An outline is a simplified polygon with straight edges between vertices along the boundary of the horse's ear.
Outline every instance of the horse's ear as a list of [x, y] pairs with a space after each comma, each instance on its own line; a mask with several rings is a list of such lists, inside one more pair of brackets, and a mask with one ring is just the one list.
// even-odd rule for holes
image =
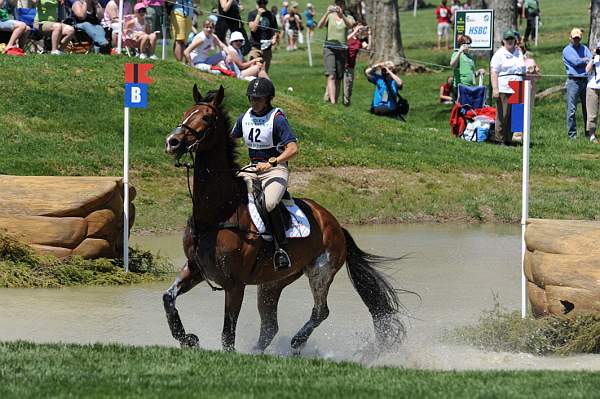
[[197, 84], [194, 84], [193, 89], [193, 97], [196, 104], [198, 104], [202, 101], [202, 97], [198, 89]]
[[222, 85], [220, 85], [220, 87], [214, 98], [212, 102], [213, 105], [218, 107], [222, 102], [224, 98], [224, 89]]

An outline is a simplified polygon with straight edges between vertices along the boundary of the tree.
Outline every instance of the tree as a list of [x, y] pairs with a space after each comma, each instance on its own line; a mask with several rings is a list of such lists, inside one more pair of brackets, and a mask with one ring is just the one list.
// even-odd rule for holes
[[495, 20], [494, 23], [494, 49], [501, 47], [502, 36], [503, 32], [508, 29], [517, 29], [517, 23], [516, 0], [477, 0], [472, 3], [478, 8], [483, 9], [494, 9]]
[[589, 35], [589, 39], [588, 43], [590, 48], [595, 47], [597, 43], [600, 39], [600, 0], [592, 0], [591, 4], [590, 23]]
[[372, 46], [370, 56], [370, 64], [385, 61], [391, 61], [396, 65], [407, 65], [405, 58], [405, 54], [402, 43], [400, 29], [400, 21], [398, 11], [398, 0], [365, 0], [367, 22], [371, 30], [371, 40]]

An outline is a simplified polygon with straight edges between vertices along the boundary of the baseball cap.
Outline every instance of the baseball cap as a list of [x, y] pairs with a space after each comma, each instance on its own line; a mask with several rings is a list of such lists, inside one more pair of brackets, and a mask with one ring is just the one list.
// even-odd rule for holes
[[240, 40], [242, 41], [242, 45], [245, 41], [245, 40], [242, 33], [239, 31], [234, 31], [230, 36], [230, 43], [236, 41]]
[[147, 8], [145, 4], [143, 3], [138, 3], [136, 4], [135, 4], [134, 8], [135, 12], [137, 12], [142, 9], [146, 10], [145, 9]]
[[510, 29], [504, 31], [502, 36], [504, 40], [510, 39], [514, 39], [516, 38], [514, 30]]
[[583, 33], [581, 29], [577, 28], [573, 28], [570, 33], [570, 37], [573, 38], [577, 37], [582, 38], [582, 33]]

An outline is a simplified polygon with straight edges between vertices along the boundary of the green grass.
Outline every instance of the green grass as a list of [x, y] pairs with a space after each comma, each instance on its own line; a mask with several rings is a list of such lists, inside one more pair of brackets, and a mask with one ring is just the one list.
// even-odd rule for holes
[[[300, 155], [292, 164], [293, 168], [307, 170], [308, 183], [295, 188], [295, 193], [313, 197], [331, 209], [343, 222], [450, 220], [497, 222], [516, 222], [520, 216], [520, 191], [521, 148], [466, 143], [449, 136], [449, 108], [436, 103], [438, 88], [448, 74], [449, 70], [404, 76], [405, 86], [403, 94], [412, 104], [407, 123], [369, 115], [372, 87], [360, 73], [367, 63], [364, 57], [359, 60], [352, 107], [325, 105], [321, 99], [324, 87], [320, 42], [324, 31], [318, 31], [313, 48], [314, 67], [308, 68], [305, 50], [289, 53], [281, 49], [275, 53], [271, 73], [278, 91], [275, 104], [284, 108], [300, 141]], [[3, 94], [0, 98], [0, 145], [3, 151], [0, 161], [0, 173], [20, 175], [118, 175], [122, 173], [122, 130], [123, 64], [132, 59], [90, 56], [1, 58], [0, 78]], [[182, 112], [191, 105], [191, 86], [196, 81], [204, 92], [223, 84], [226, 88], [226, 102], [232, 118], [247, 108], [244, 82], [203, 74], [169, 60], [156, 63], [151, 75], [155, 81], [149, 92], [149, 109], [131, 111], [131, 180], [138, 190], [136, 228], [158, 230], [181, 227], [190, 208], [183, 172], [174, 168], [162, 149], [165, 136], [179, 122]], [[533, 121], [533, 145], [531, 155], [531, 196], [530, 215], [534, 217], [597, 219], [600, 212], [592, 203], [600, 194], [599, 146], [593, 146], [581, 139], [573, 143], [567, 141], [564, 124], [565, 100], [560, 95], [536, 103]], [[544, 3], [540, 46], [533, 51], [545, 74], [564, 74], [560, 55], [570, 28], [587, 20], [587, 1], [572, 0], [566, 8], [560, 0], [549, 0]], [[433, 10], [424, 9], [414, 18], [410, 12], [401, 14], [402, 35], [408, 58], [443, 64], [448, 64], [450, 51], [434, 51], [435, 29]], [[355, 175], [367, 179], [366, 186], [379, 173], [388, 177], [381, 186], [358, 190], [351, 176], [342, 176], [332, 168], [356, 166]], [[565, 78], [548, 77], [540, 80], [539, 87], [544, 88], [561, 83]], [[318, 12], [325, 10], [326, 1], [315, 1]], [[245, 0], [246, 11], [255, 5]]]
[[395, 398], [399, 397], [422, 398], [527, 398], [537, 397], [558, 398], [589, 398], [600, 383], [600, 374], [588, 372], [547, 372], [525, 371], [475, 372], [440, 372], [391, 368], [366, 368], [356, 364], [299, 358], [285, 358], [154, 347], [140, 348], [115, 345], [40, 345], [24, 342], [0, 343], [0, 397], [8, 399], [16, 398], [63, 397], [108, 398], [300, 398], [313, 397], [336, 398], [358, 397], [367, 398]]

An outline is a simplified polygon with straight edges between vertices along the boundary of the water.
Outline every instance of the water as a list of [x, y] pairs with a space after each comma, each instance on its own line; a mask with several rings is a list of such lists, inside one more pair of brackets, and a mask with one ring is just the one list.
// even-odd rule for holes
[[[520, 234], [517, 226], [426, 225], [410, 225], [353, 227], [351, 231], [360, 247], [366, 251], [389, 256], [409, 256], [392, 267], [396, 286], [418, 292], [423, 301], [407, 294], [401, 298], [412, 315], [408, 320], [408, 340], [399, 351], [385, 355], [366, 364], [433, 369], [585, 369], [600, 370], [600, 356], [541, 357], [525, 354], [487, 352], [470, 347], [445, 344], [439, 339], [443, 332], [462, 325], [475, 323], [482, 311], [493, 308], [494, 294], [498, 295], [501, 305], [511, 310], [520, 308]], [[93, 287], [54, 289], [0, 289], [0, 340], [24, 339], [39, 342], [114, 342], [137, 345], [177, 345], [170, 335], [160, 297], [170, 282], [154, 284], [123, 287]], [[305, 350], [304, 355], [340, 360], [365, 361], [364, 354], [365, 343], [373, 340], [371, 317], [349, 282], [345, 270], [341, 270], [332, 284], [329, 297], [330, 316], [312, 335]], [[220, 349], [220, 333], [222, 326], [223, 292], [214, 293], [204, 283], [178, 299], [179, 311], [186, 330], [198, 334], [203, 348]], [[267, 353], [289, 354], [289, 341], [310, 315], [312, 300], [306, 278], [302, 278], [284, 290], [279, 307], [280, 331]], [[238, 324], [237, 349], [243, 352], [249, 351], [258, 337], [259, 326], [255, 287], [248, 287]], [[158, 250], [177, 264], [183, 264], [180, 233], [157, 237], [133, 237], [132, 242], [144, 248]]]

